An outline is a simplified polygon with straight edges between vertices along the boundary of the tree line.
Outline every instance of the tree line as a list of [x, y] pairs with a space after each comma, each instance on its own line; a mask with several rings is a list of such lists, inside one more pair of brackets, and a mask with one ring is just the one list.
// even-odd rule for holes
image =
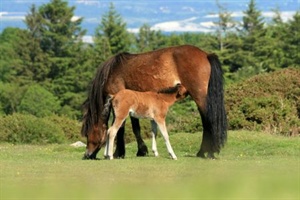
[[275, 8], [273, 20], [267, 22], [258, 8], [254, 0], [250, 0], [241, 22], [236, 22], [229, 11], [217, 1], [219, 18], [215, 23], [216, 30], [211, 33], [177, 33], [165, 34], [161, 31], [153, 30], [147, 23], [141, 26], [138, 33], [134, 34], [127, 31], [127, 25], [112, 3], [107, 12], [102, 15], [101, 20], [95, 31], [93, 44], [82, 43], [82, 38], [87, 32], [80, 26], [84, 18], [74, 19], [75, 6], [69, 6], [67, 1], [61, 0], [52, 0], [48, 3], [40, 6], [32, 5], [25, 18], [26, 29], [7, 27], [0, 35], [0, 115], [8, 115], [16, 112], [32, 114], [39, 117], [55, 114], [63, 115], [75, 119], [81, 119], [81, 105], [85, 98], [88, 86], [94, 75], [97, 68], [107, 59], [111, 56], [121, 52], [144, 52], [175, 45], [190, 44], [197, 46], [204, 50], [218, 54], [224, 68], [227, 84], [242, 80], [256, 74], [273, 71], [292, 66], [298, 68], [300, 64], [299, 47], [300, 15], [298, 10], [294, 15], [292, 19], [286, 22], [282, 18], [279, 10]]

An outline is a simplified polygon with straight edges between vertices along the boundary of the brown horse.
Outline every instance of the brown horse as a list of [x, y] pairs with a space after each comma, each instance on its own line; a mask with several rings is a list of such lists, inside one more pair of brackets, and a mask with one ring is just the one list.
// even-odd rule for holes
[[[159, 128], [162, 134], [166, 144], [169, 153], [172, 159], [177, 160], [177, 158], [170, 143], [165, 121], [169, 107], [175, 103], [179, 99], [186, 96], [186, 89], [178, 83], [175, 87], [164, 89], [158, 92], [154, 92], [150, 91], [146, 92], [141, 92], [130, 90], [125, 89], [120, 91], [114, 95], [110, 95], [111, 98], [106, 103], [105, 107], [109, 107], [112, 105], [114, 116], [114, 121], [113, 125], [109, 128], [107, 133], [108, 135], [104, 156], [109, 159], [113, 159], [113, 146], [117, 132], [122, 125], [126, 118], [130, 115], [136, 118], [148, 118], [152, 119]], [[153, 136], [152, 149], [155, 155], [158, 156], [157, 148], [156, 143], [156, 133], [152, 131]]]
[[[99, 68], [92, 83], [88, 98], [84, 106], [86, 111], [83, 120], [82, 135], [87, 137], [87, 146], [85, 158], [93, 159], [105, 142], [105, 138], [108, 122], [108, 118], [102, 116], [104, 105], [109, 94], [116, 94], [119, 90], [128, 89], [138, 91], [157, 91], [172, 86], [177, 83], [181, 83], [186, 89], [188, 93], [196, 103], [201, 116], [203, 127], [203, 134], [201, 146], [197, 156], [202, 157], [206, 156], [213, 158], [215, 152], [218, 154], [225, 143], [227, 136], [226, 112], [224, 107], [223, 76], [221, 65], [216, 55], [207, 53], [194, 46], [186, 45], [182, 45], [139, 54], [122, 53], [112, 57]], [[124, 142], [124, 129], [117, 133], [117, 146], [119, 149], [118, 155], [123, 157], [125, 153]], [[139, 127], [138, 118], [132, 121], [134, 127]], [[98, 127], [97, 132], [94, 127]]]

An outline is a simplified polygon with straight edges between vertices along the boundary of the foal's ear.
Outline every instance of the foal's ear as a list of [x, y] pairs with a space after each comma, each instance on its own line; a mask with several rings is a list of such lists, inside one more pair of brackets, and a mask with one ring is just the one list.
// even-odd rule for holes
[[187, 91], [185, 87], [179, 83], [177, 85], [178, 89], [178, 93], [176, 97], [180, 99], [182, 99], [186, 97], [187, 95]]

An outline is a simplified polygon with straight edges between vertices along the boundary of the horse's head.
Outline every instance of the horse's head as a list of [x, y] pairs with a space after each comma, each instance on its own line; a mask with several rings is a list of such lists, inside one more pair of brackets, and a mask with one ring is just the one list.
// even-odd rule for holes
[[[93, 126], [85, 135], [87, 139], [87, 142], [86, 151], [83, 157], [83, 159], [96, 159], [96, 156], [99, 151], [104, 144], [105, 144], [106, 140], [107, 131], [107, 127], [105, 123], [98, 123], [100, 124], [93, 125]], [[84, 128], [84, 125], [83, 126]]]
[[96, 159], [96, 156], [98, 152], [104, 144], [106, 140], [107, 130], [107, 124], [101, 117], [96, 119], [93, 115], [89, 106], [89, 99], [88, 99], [84, 102], [83, 107], [83, 119], [82, 124], [81, 135], [87, 138], [87, 142], [86, 151], [83, 157], [83, 159]]

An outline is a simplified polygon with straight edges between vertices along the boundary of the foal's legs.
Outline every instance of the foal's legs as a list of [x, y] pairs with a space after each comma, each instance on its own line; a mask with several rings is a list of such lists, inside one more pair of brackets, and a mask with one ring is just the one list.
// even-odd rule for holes
[[152, 150], [156, 158], [158, 155], [157, 146], [156, 142], [157, 130], [157, 125], [155, 121], [153, 120], [151, 120], [151, 125], [152, 141]]
[[113, 160], [113, 150], [114, 140], [116, 136], [118, 131], [122, 125], [126, 118], [120, 118], [116, 117], [114, 122], [112, 126], [109, 128], [107, 133], [108, 135], [107, 140], [105, 153], [106, 153], [105, 157], [111, 160], [112, 158]]
[[172, 158], [172, 159], [177, 160], [177, 158], [173, 150], [169, 140], [169, 136], [167, 131], [165, 121], [163, 120], [158, 120], [161, 122], [156, 121], [157, 124], [165, 141], [168, 151]]

